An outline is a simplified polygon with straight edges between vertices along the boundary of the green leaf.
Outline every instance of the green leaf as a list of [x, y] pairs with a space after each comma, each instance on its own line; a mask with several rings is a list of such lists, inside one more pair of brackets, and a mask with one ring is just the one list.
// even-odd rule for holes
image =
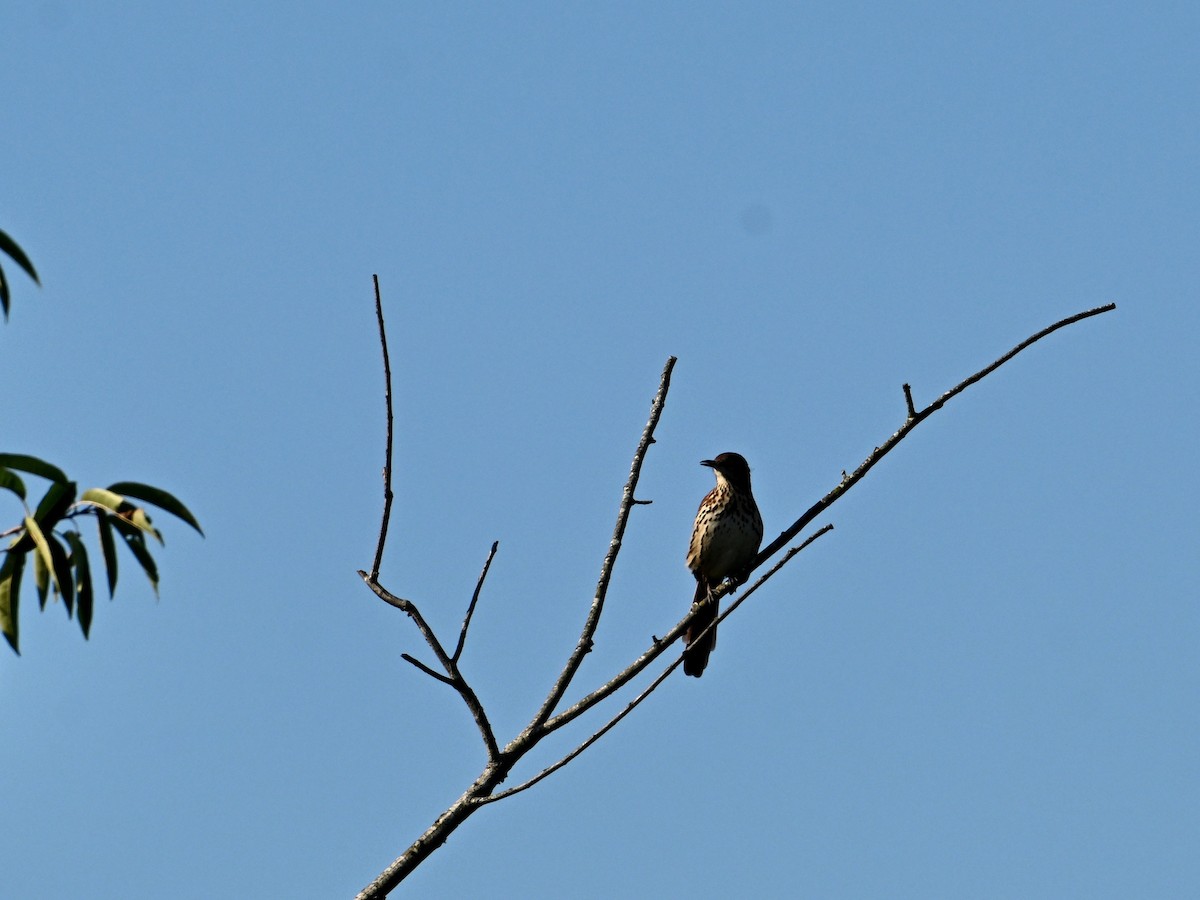
[[156, 595], [158, 595], [158, 574], [156, 565], [146, 546], [143, 533], [124, 519], [112, 516], [111, 521], [118, 534], [122, 537], [130, 551], [141, 566], [149, 579]]
[[50, 532], [66, 513], [75, 499], [76, 491], [76, 485], [69, 481], [64, 483], [58, 482], [51, 484], [43, 498], [39, 503], [34, 515], [43, 532]]
[[37, 606], [38, 610], [46, 609], [46, 599], [50, 592], [50, 570], [46, 568], [46, 564], [39, 553], [34, 553], [34, 585], [37, 589]]
[[97, 518], [100, 542], [107, 572], [107, 580], [111, 599], [115, 591], [118, 571], [115, 545], [112, 528], [108, 515], [101, 511], [97, 511]]
[[165, 544], [161, 534], [152, 524], [149, 516], [143, 508], [134, 506], [127, 503], [125, 508], [120, 515], [123, 520], [133, 525], [142, 531], [153, 536], [161, 545]]
[[53, 577], [54, 583], [62, 599], [69, 618], [73, 615], [75, 595], [74, 582], [68, 555], [53, 533], [45, 535], [50, 549], [53, 566]]
[[88, 502], [117, 514], [120, 518], [156, 538], [160, 544], [164, 543], [161, 533], [153, 527], [150, 517], [143, 508], [134, 505], [121, 495], [109, 489], [92, 488], [87, 491], [80, 497], [81, 501]]
[[83, 502], [88, 502], [100, 506], [113, 512], [119, 512], [122, 505], [127, 502], [123, 496], [110, 490], [99, 488], [85, 490], [79, 499]]
[[61, 470], [51, 464], [32, 456], [20, 454], [6, 454], [0, 453], [0, 467], [5, 467], [29, 473], [52, 481], [65, 483], [69, 481], [67, 475]]
[[31, 261], [17, 244], [7, 233], [0, 231], [0, 250], [13, 259], [31, 278], [34, 282], [40, 285], [40, 281]]
[[[25, 526], [35, 545], [37, 556], [40, 560], [43, 568], [48, 571], [53, 588], [61, 595], [70, 615], [73, 608], [74, 588], [66, 553], [53, 535], [46, 535], [32, 516], [25, 516]], [[41, 603], [44, 609], [45, 588], [39, 583], [39, 592]], [[35, 564], [35, 575], [38, 568]]]
[[[39, 531], [44, 534], [52, 529], [67, 511], [74, 499], [75, 486], [72, 482], [61, 483], [55, 482], [50, 485], [33, 516], [39, 526]], [[34, 548], [34, 534], [28, 528], [10, 544], [10, 549], [20, 552], [28, 552]]]
[[6, 489], [11, 491], [17, 495], [23, 502], [26, 498], [26, 490], [23, 482], [16, 473], [4, 468], [0, 468], [0, 489]]
[[33, 517], [26, 515], [24, 519], [25, 528], [35, 548], [35, 580], [37, 584], [40, 607], [44, 608], [52, 571], [54, 567], [53, 559], [48, 541]]
[[137, 499], [158, 507], [184, 521], [195, 529], [203, 536], [203, 531], [197, 520], [181, 501], [166, 491], [152, 486], [134, 482], [119, 482], [109, 486], [109, 490], [125, 496]]
[[[74, 497], [75, 487], [72, 482], [62, 483], [55, 482], [50, 485], [33, 516], [39, 527], [38, 532], [43, 533], [52, 530], [55, 525], [69, 509]], [[26, 528], [23, 533], [18, 535], [10, 545], [10, 550], [25, 553], [35, 548], [35, 533]]]
[[7, 321], [9, 315], [10, 299], [10, 293], [7, 281], [1, 266], [0, 268], [0, 311], [2, 311], [4, 319]]
[[89, 562], [86, 547], [77, 532], [70, 531], [65, 535], [71, 549], [70, 560], [75, 570], [75, 578], [78, 619], [85, 638], [88, 638], [93, 612], [93, 593]]
[[19, 655], [18, 628], [19, 592], [26, 554], [8, 553], [0, 569], [0, 627], [13, 650]]

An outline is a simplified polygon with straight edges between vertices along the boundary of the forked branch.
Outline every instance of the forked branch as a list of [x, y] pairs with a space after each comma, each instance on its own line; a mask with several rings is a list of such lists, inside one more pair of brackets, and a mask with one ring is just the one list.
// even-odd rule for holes
[[[459, 694], [473, 717], [480, 732], [489, 760], [495, 760], [499, 754], [499, 747], [485, 710], [476, 693], [460, 672], [457, 663], [469, 620], [464, 624], [459, 646], [453, 658], [448, 655], [434, 632], [412, 601], [395, 596], [379, 583], [379, 573], [386, 542], [393, 500], [392, 481], [394, 430], [391, 369], [378, 275], [373, 275], [375, 306], [385, 375], [386, 443], [383, 473], [384, 485], [384, 504], [376, 551], [370, 574], [362, 570], [358, 573], [379, 598], [409, 615], [445, 670], [445, 677], [410, 655], [404, 654], [405, 659], [424, 672], [454, 688]], [[473, 609], [483, 580], [482, 575], [470, 608]], [[496, 550], [495, 544], [488, 559], [488, 566]]]
[[[413, 602], [392, 595], [377, 581], [391, 509], [392, 432], [391, 381], [381, 303], [376, 279], [376, 307], [384, 358], [388, 426], [384, 513], [372, 573], [359, 572], [377, 596], [410, 616], [445, 671], [445, 675], [405, 654], [419, 669], [456, 689], [474, 716], [487, 748], [487, 761], [480, 775], [454, 803], [401, 855], [358, 895], [358, 900], [385, 897], [479, 807], [529, 789], [579, 756], [634, 710], [674, 671], [682, 658], [677, 658], [630, 702], [568, 754], [519, 785], [500, 792], [499, 787], [526, 753], [550, 734], [579, 717], [619, 691], [675, 643], [691, 623], [692, 611], [615, 676], [560, 712], [555, 713], [592, 645], [632, 507], [648, 501], [634, 499], [639, 475], [665, 404], [675, 357], [668, 359], [622, 495], [613, 536], [603, 561], [597, 587], [576, 644], [551, 689], [527, 726], [500, 750], [480, 700], [458, 670], [471, 618], [497, 546], [493, 544], [464, 619], [454, 654], [448, 654]], [[902, 385], [907, 415], [904, 424], [840, 482], [759, 553], [751, 569], [756, 569], [777, 553], [862, 478], [913, 429], [951, 399], [1047, 335], [1070, 324], [1115, 309], [1115, 303], [1070, 316], [1033, 335], [920, 410], [916, 408], [909, 384]], [[833, 527], [828, 524], [797, 546], [790, 549], [718, 617], [721, 623], [806, 546]], [[725, 584], [714, 592], [719, 596], [730, 592]]]

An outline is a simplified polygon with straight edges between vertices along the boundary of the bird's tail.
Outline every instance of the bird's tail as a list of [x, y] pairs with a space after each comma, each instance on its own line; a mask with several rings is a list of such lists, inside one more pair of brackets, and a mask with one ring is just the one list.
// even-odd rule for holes
[[[715, 621], [718, 614], [718, 601], [710, 597], [710, 589], [704, 580], [699, 579], [692, 607], [700, 606], [700, 611], [693, 620], [684, 636], [683, 666], [686, 675], [700, 677], [707, 665], [709, 657], [716, 645], [717, 629]], [[707, 627], [707, 633], [702, 635]]]

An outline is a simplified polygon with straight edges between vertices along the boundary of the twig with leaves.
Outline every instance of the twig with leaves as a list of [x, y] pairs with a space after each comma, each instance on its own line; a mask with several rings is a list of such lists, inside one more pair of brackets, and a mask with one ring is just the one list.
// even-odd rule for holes
[[[149, 504], [176, 516], [204, 535], [197, 520], [182, 502], [165, 490], [137, 482], [120, 482], [78, 493], [77, 486], [61, 469], [36, 457], [20, 454], [0, 454], [0, 488], [14, 494], [25, 508], [21, 524], [0, 532], [0, 538], [12, 537], [0, 566], [0, 627], [14, 652], [19, 652], [19, 606], [21, 586], [28, 558], [32, 555], [35, 587], [42, 610], [51, 593], [62, 600], [69, 617], [75, 615], [86, 640], [89, 634], [94, 610], [94, 595], [88, 550], [77, 525], [80, 518], [90, 516], [95, 518], [110, 597], [115, 593], [118, 572], [117, 537], [128, 548], [158, 594], [158, 569], [146, 541], [147, 535], [163, 545], [163, 537], [144, 508], [133, 501]], [[29, 510], [25, 481], [18, 472], [49, 480], [49, 487], [34, 510]]]
[[[481, 774], [412, 845], [356, 896], [358, 900], [383, 898], [434, 851], [477, 809], [529, 789], [578, 757], [642, 703], [679, 665], [683, 657], [679, 656], [619, 711], [573, 750], [522, 783], [505, 790], [498, 789], [522, 758], [546, 737], [598, 706], [639, 675], [680, 638], [692, 621], [695, 609], [673, 626], [662, 639], [654, 637], [645, 651], [617, 674], [565, 709], [558, 709], [586, 654], [591, 651], [632, 507], [648, 502], [635, 498], [639, 477], [667, 398], [675, 357], [668, 358], [622, 494], [613, 535], [603, 560], [597, 586], [576, 643], [548, 693], [528, 724], [504, 746], [500, 747], [478, 696], [459, 668], [471, 619], [499, 544], [493, 544], [469, 604], [454, 652], [450, 655], [412, 601], [394, 596], [378, 582], [392, 504], [391, 484], [393, 437], [392, 388], [382, 304], [376, 275], [376, 310], [385, 367], [387, 420], [384, 511], [372, 570], [358, 572], [374, 594], [409, 615], [437, 659], [441, 672], [405, 653], [403, 657], [423, 672], [456, 690], [473, 716], [484, 743], [487, 758]], [[951, 399], [1047, 335], [1070, 324], [1115, 309], [1114, 303], [1066, 318], [1032, 336], [917, 411], [909, 384], [904, 386], [906, 422], [859, 465], [761, 551], [750, 568], [752, 572], [773, 557], [862, 478], [911, 431]], [[786, 551], [775, 564], [742, 593], [709, 628], [726, 619], [777, 572], [813, 541], [833, 528], [827, 524], [800, 544]], [[727, 583], [713, 592], [716, 597], [731, 592]]]

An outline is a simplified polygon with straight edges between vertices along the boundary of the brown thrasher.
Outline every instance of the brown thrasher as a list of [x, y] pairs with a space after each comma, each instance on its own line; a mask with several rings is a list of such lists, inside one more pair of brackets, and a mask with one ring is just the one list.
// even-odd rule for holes
[[687, 556], [687, 565], [698, 581], [692, 607], [700, 606], [701, 610], [693, 620], [684, 636], [685, 649], [683, 655], [685, 675], [700, 677], [716, 644], [716, 623], [718, 604], [711, 592], [728, 577], [735, 585], [743, 582], [749, 574], [747, 570], [757, 553], [763, 534], [763, 523], [752, 493], [749, 467], [745, 459], [737, 453], [727, 452], [700, 464], [714, 469], [717, 484], [702, 500], [697, 513]]

